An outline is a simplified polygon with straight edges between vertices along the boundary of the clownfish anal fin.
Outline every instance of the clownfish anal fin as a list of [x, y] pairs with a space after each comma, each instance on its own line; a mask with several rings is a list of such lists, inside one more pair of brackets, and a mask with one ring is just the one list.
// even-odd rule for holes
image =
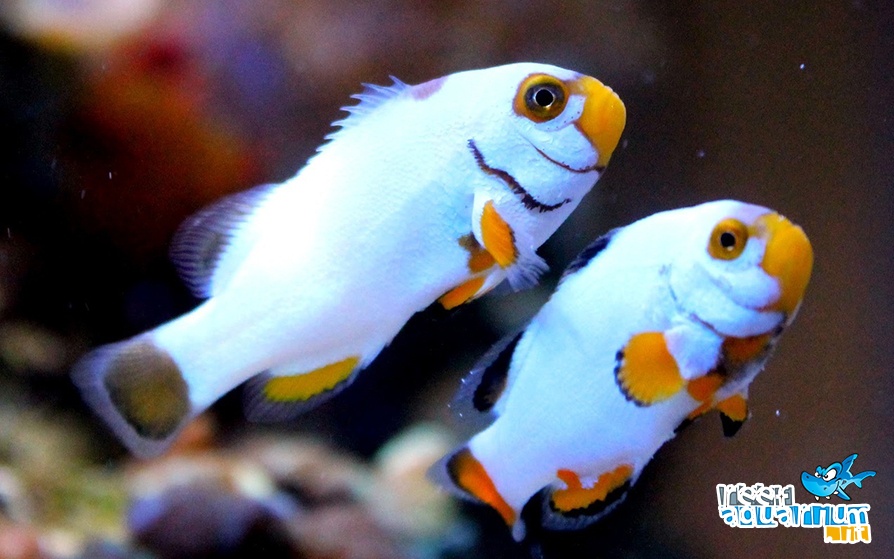
[[436, 483], [460, 497], [483, 503], [494, 509], [503, 519], [506, 524], [511, 527], [515, 525], [518, 518], [516, 512], [505, 500], [499, 492], [486, 468], [477, 460], [468, 447], [463, 446], [434, 465], [428, 472], [429, 478]]
[[[239, 247], [232, 246], [235, 233], [257, 206], [277, 185], [265, 184], [226, 197], [199, 211], [185, 220], [174, 235], [169, 254], [181, 278], [195, 297], [201, 298], [210, 297], [223, 286], [236, 266], [245, 256], [250, 248], [249, 243]], [[231, 262], [232, 266], [220, 266], [224, 260]]]
[[641, 407], [645, 407], [671, 398], [685, 387], [686, 382], [681, 374], [678, 364], [668, 348], [664, 333], [660, 332], [643, 332], [632, 336], [625, 346], [616, 353], [615, 378], [617, 385], [626, 399]]
[[287, 374], [288, 367], [280, 367], [275, 370], [262, 373], [249, 380], [245, 387], [244, 405], [247, 417], [253, 421], [281, 421], [291, 419], [331, 398], [347, 387], [356, 376], [359, 368], [360, 357], [352, 356], [305, 373], [295, 374]]
[[736, 394], [716, 404], [716, 408], [720, 413], [724, 436], [731, 437], [738, 433], [738, 432], [748, 417], [748, 410], [746, 398], [744, 394]]
[[456, 416], [462, 423], [475, 428], [476, 431], [481, 430], [495, 419], [494, 407], [507, 387], [510, 366], [516, 347], [524, 332], [520, 331], [505, 337], [494, 345], [479, 361], [462, 381], [461, 387], [450, 406]]
[[542, 523], [545, 528], [556, 530], [572, 530], [582, 528], [594, 523], [617, 507], [624, 499], [635, 480], [633, 465], [623, 464], [612, 470], [601, 474], [588, 488], [584, 486], [578, 474], [570, 470], [558, 470], [556, 477], [564, 484], [564, 488], [552, 487], [542, 491]]

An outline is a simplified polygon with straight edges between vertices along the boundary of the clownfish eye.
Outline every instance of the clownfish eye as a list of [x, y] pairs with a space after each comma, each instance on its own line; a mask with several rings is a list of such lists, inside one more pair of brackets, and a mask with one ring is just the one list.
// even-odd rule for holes
[[568, 92], [564, 83], [556, 78], [545, 74], [535, 74], [525, 79], [519, 88], [514, 104], [514, 108], [516, 113], [536, 122], [544, 122], [552, 119], [559, 115], [565, 108], [568, 97]]
[[741, 221], [730, 218], [722, 221], [716, 225], [711, 235], [708, 248], [708, 252], [713, 258], [723, 260], [732, 260], [739, 257], [743, 251], [748, 241], [748, 229]]

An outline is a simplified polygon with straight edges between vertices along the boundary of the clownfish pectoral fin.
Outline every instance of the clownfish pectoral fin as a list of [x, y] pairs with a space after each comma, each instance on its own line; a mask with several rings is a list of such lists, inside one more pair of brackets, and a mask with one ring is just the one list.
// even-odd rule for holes
[[333, 397], [350, 384], [357, 375], [360, 358], [353, 356], [304, 373], [290, 374], [285, 371], [295, 371], [287, 366], [282, 366], [255, 376], [246, 383], [244, 404], [247, 417], [254, 421], [281, 421], [291, 419]]
[[170, 257], [182, 279], [196, 298], [206, 298], [215, 294], [225, 285], [251, 248], [251, 239], [242, 236], [237, 243], [233, 235], [262, 201], [277, 185], [267, 184], [228, 196], [187, 218], [176, 232], [171, 244]]
[[745, 394], [736, 394], [716, 404], [716, 409], [720, 412], [724, 435], [727, 437], [732, 437], [738, 432], [748, 417], [747, 399]]
[[189, 387], [178, 365], [165, 350], [157, 346], [149, 336], [141, 336], [130, 340], [98, 348], [87, 355], [73, 368], [72, 379], [82, 392], [84, 399], [133, 453], [144, 458], [157, 455], [168, 447], [182, 428], [199, 412], [192, 406]]
[[685, 387], [686, 382], [673, 355], [669, 351], [666, 339], [662, 332], [643, 332], [635, 335], [616, 353], [615, 380], [624, 397], [638, 406], [645, 407], [671, 398]]
[[548, 488], [542, 492], [543, 512], [542, 523], [545, 528], [559, 530], [571, 530], [583, 528], [595, 522], [616, 508], [624, 499], [635, 481], [634, 468], [629, 464], [623, 464], [612, 470], [601, 474], [590, 487], [584, 487], [578, 474], [570, 470], [562, 469], [557, 472], [557, 478], [564, 484], [564, 488]]
[[486, 504], [495, 510], [502, 518], [507, 525], [514, 528], [519, 521], [517, 513], [505, 500], [499, 492], [485, 467], [476, 459], [467, 446], [463, 446], [458, 450], [447, 456], [435, 464], [428, 472], [429, 478], [435, 483], [461, 498]]
[[491, 199], [483, 204], [479, 225], [482, 244], [498, 266], [506, 271], [510, 285], [516, 290], [530, 287], [536, 284], [541, 274], [548, 270], [545, 261], [532, 250], [525, 250], [523, 245], [519, 243], [516, 233], [500, 214]]
[[523, 330], [505, 337], [494, 345], [462, 380], [460, 388], [450, 406], [455, 415], [463, 425], [477, 433], [485, 428], [496, 418], [495, 405], [507, 388], [510, 365], [517, 345], [523, 334]]

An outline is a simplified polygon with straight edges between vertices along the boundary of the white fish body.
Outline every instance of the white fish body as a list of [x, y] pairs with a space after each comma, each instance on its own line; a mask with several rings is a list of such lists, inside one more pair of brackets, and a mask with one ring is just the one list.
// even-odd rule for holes
[[[767, 208], [731, 201], [722, 201], [654, 215], [599, 239], [570, 266], [558, 288], [524, 332], [489, 356], [470, 376], [457, 404], [466, 413], [490, 415], [493, 422], [434, 470], [440, 481], [496, 508], [519, 540], [526, 534], [521, 509], [539, 493], [543, 526], [555, 529], [579, 528], [593, 522], [616, 506], [656, 451], [683, 425], [713, 408], [722, 411], [726, 433], [733, 434], [746, 418], [747, 388], [768, 358], [783, 328], [794, 319], [812, 268], [812, 249], [802, 230]], [[736, 241], [730, 253], [718, 243]]]
[[88, 401], [136, 454], [150, 455], [165, 449], [184, 423], [234, 387], [255, 376], [248, 411], [258, 417], [289, 417], [340, 390], [385, 347], [412, 315], [438, 300], [448, 309], [483, 294], [507, 277], [516, 288], [534, 282], [545, 266], [534, 251], [556, 230], [598, 179], [618, 141], [625, 119], [623, 104], [611, 90], [592, 78], [552, 66], [526, 63], [459, 73], [411, 87], [396, 80], [392, 87], [369, 86], [336, 133], [293, 179], [235, 195], [199, 213], [184, 224], [172, 249], [174, 260], [192, 291], [208, 300], [191, 312], [132, 339], [96, 350], [77, 366], [74, 377]]

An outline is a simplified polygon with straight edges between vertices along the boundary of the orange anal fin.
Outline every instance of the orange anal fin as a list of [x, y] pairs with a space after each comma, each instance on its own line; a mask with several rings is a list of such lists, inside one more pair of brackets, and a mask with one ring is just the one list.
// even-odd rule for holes
[[329, 364], [306, 373], [298, 375], [270, 377], [263, 388], [263, 395], [267, 401], [278, 403], [297, 403], [304, 402], [322, 393], [332, 390], [338, 385], [348, 379], [359, 363], [359, 357], [353, 356], [343, 360]]
[[557, 470], [557, 477], [566, 484], [566, 489], [555, 489], [551, 496], [551, 505], [555, 511], [566, 515], [579, 510], [581, 515], [590, 515], [600, 512], [620, 496], [629, 486], [633, 471], [632, 465], [626, 464], [620, 466], [613, 470], [600, 475], [591, 488], [584, 488], [577, 474], [570, 470]]
[[463, 448], [451, 457], [447, 464], [448, 474], [455, 485], [468, 494], [495, 509], [501, 516], [508, 526], [512, 526], [516, 520], [516, 513], [512, 508], [503, 498], [498, 491], [489, 475], [483, 466], [471, 453], [468, 448]]
[[626, 398], [639, 406], [648, 406], [668, 399], [677, 394], [687, 383], [682, 376], [676, 361], [670, 353], [663, 332], [647, 332], [634, 335], [618, 353], [615, 374], [617, 384]]
[[737, 433], [746, 420], [748, 416], [747, 402], [744, 396], [736, 394], [720, 402], [716, 405], [716, 409], [721, 412], [721, 419], [725, 437], [732, 437]]
[[486, 278], [482, 276], [471, 279], [451, 290], [439, 298], [439, 301], [444, 308], [448, 310], [463, 304], [471, 300], [480, 291], [483, 286]]
[[487, 201], [484, 206], [480, 222], [482, 240], [484, 247], [498, 265], [503, 268], [507, 268], [515, 263], [518, 257], [518, 253], [516, 245], [514, 232], [507, 222], [503, 219], [494, 207], [493, 201]]

